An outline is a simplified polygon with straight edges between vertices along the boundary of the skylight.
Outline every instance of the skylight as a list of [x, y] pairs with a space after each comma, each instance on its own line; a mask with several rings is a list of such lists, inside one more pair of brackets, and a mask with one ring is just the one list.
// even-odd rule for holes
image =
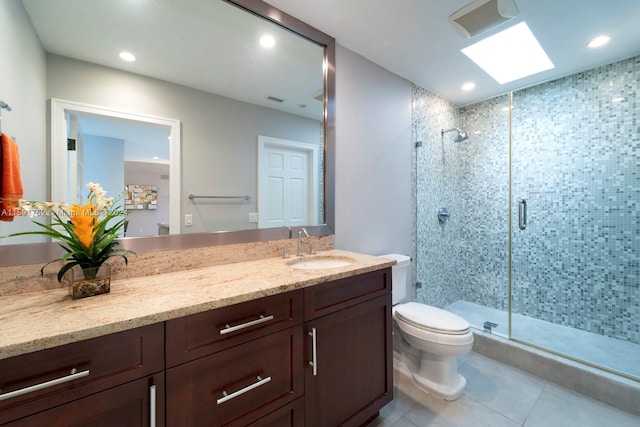
[[555, 67], [524, 21], [501, 32], [480, 41], [462, 50], [462, 52], [479, 66], [500, 84], [505, 84]]
[[268, 48], [275, 46], [275, 39], [270, 35], [265, 35], [260, 38], [260, 43], [263, 47]]

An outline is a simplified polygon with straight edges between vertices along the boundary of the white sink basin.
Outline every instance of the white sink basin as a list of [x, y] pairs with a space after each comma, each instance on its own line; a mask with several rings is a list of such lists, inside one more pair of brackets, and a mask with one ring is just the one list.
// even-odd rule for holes
[[296, 269], [314, 270], [319, 269], [328, 269], [344, 267], [354, 263], [354, 259], [346, 257], [335, 257], [327, 256], [324, 257], [304, 258], [286, 263], [290, 267]]

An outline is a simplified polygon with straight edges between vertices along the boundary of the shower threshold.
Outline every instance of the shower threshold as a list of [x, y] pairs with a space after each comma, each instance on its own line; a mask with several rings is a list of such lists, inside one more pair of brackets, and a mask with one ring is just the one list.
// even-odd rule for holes
[[[512, 314], [512, 337], [519, 341], [528, 343], [596, 365], [634, 377], [640, 381], [640, 345], [553, 323], [517, 314]], [[492, 328], [491, 334], [508, 339], [508, 312], [491, 308], [462, 300], [459, 300], [444, 308], [462, 317], [469, 322], [471, 326], [482, 331], [486, 322], [499, 325]]]

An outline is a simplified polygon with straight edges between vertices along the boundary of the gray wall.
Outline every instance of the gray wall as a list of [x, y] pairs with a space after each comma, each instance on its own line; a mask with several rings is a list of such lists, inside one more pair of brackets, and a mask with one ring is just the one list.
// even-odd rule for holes
[[[262, 135], [316, 144], [320, 144], [321, 124], [317, 121], [238, 101], [155, 79], [54, 55], [48, 55], [47, 86], [47, 98], [57, 98], [144, 114], [181, 120], [182, 127], [182, 214], [193, 213], [193, 227], [182, 227], [182, 232], [249, 229], [257, 225], [248, 222], [248, 212], [257, 212], [256, 203], [257, 136]], [[192, 203], [186, 198], [186, 194], [213, 195], [251, 195], [250, 203]]]
[[[14, 109], [10, 112], [2, 110], [2, 131], [15, 138], [19, 146], [22, 178], [25, 198], [32, 200], [46, 200], [48, 195], [48, 157], [46, 141], [46, 105], [45, 101], [46, 63], [44, 51], [19, 0], [2, 0], [0, 4], [0, 55], [2, 62], [0, 69], [0, 98]], [[0, 236], [32, 228], [31, 219], [24, 218], [15, 218], [13, 222], [7, 223], [0, 222]], [[0, 245], [42, 241], [39, 237], [18, 237], [9, 239], [0, 239]]]
[[411, 116], [412, 86], [410, 82], [399, 77], [339, 45], [336, 54], [336, 104], [337, 115], [336, 184], [336, 231], [335, 244], [337, 248], [378, 255], [389, 253], [413, 254], [413, 247], [411, 238], [412, 224], [411, 155]]

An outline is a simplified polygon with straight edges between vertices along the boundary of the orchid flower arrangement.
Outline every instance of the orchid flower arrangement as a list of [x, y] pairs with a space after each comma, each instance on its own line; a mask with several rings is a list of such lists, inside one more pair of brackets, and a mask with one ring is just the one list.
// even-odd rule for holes
[[[39, 212], [44, 212], [50, 215], [52, 219], [50, 225], [33, 220], [43, 230], [14, 233], [8, 236], [28, 235], [35, 234], [44, 235], [56, 240], [65, 252], [64, 257], [49, 262], [42, 267], [40, 274], [44, 274], [45, 266], [60, 260], [63, 264], [57, 275], [58, 281], [62, 281], [64, 274], [75, 266], [80, 266], [85, 272], [85, 278], [90, 279], [87, 274], [95, 274], [100, 266], [111, 257], [122, 256], [127, 265], [128, 260], [124, 253], [134, 253], [129, 250], [119, 249], [117, 239], [119, 230], [125, 226], [125, 219], [116, 219], [123, 211], [114, 205], [114, 197], [105, 197], [106, 191], [97, 183], [89, 182], [86, 186], [90, 191], [85, 204], [75, 204], [69, 205], [61, 203], [19, 200], [18, 205], [27, 215], [34, 216]], [[113, 225], [108, 223], [115, 219]]]

